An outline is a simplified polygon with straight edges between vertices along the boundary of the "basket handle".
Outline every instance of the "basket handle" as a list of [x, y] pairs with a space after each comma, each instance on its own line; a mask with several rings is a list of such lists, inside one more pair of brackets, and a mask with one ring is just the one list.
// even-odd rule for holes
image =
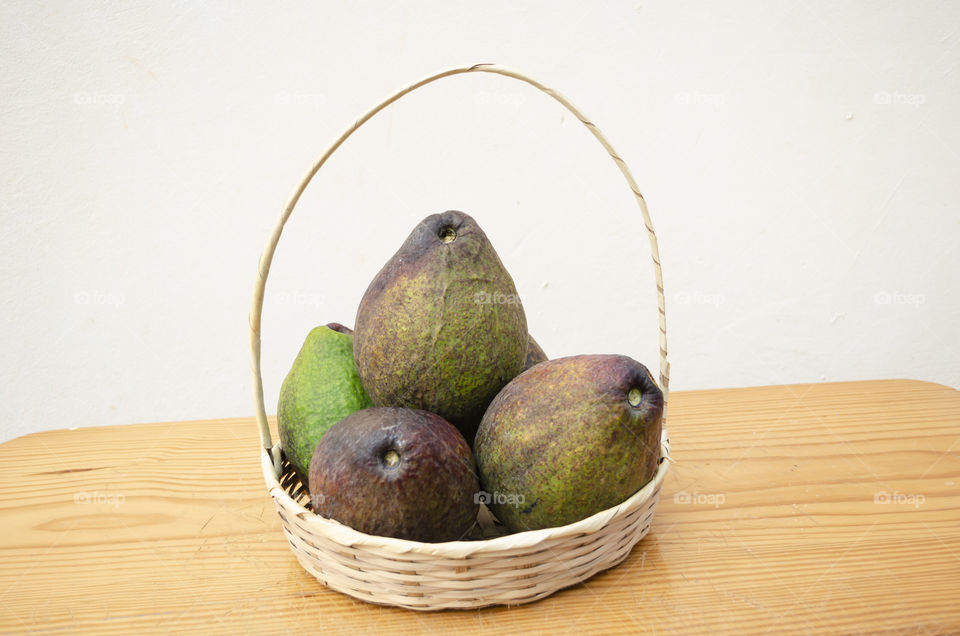
[[[408, 93], [442, 78], [472, 72], [493, 73], [522, 81], [551, 96], [583, 123], [604, 148], [620, 170], [631, 190], [640, 209], [648, 235], [656, 280], [659, 318], [660, 385], [664, 396], [664, 422], [669, 388], [670, 367], [667, 358], [665, 300], [660, 259], [657, 241], [646, 203], [628, 167], [597, 126], [563, 95], [526, 75], [495, 64], [478, 64], [473, 66], [453, 68], [434, 74], [397, 91], [372, 108], [347, 129], [323, 152], [297, 186], [287, 202], [260, 257], [249, 319], [252, 376], [255, 408], [260, 432], [261, 446], [270, 453], [273, 446], [264, 404], [261, 364], [261, 344], [260, 333], [265, 286], [272, 260], [284, 226], [305, 189], [317, 172], [337, 149], [358, 129], [379, 112]], [[273, 449], [274, 464], [279, 466], [279, 450]]]

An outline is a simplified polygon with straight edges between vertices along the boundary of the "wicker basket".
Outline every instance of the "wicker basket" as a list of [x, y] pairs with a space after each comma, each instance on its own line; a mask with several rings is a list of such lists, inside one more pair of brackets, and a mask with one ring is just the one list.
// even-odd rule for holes
[[478, 520], [487, 539], [441, 543], [426, 543], [367, 535], [313, 513], [305, 489], [293, 472], [278, 443], [273, 444], [264, 405], [260, 358], [260, 330], [265, 286], [273, 255], [285, 224], [306, 187], [323, 164], [352, 133], [381, 110], [411, 91], [445, 77], [472, 72], [494, 73], [525, 82], [556, 99], [588, 128], [616, 163], [635, 196], [648, 232], [658, 293], [660, 354], [660, 381], [665, 403], [668, 395], [669, 369], [667, 358], [664, 291], [657, 242], [645, 202], [629, 170], [599, 129], [563, 96], [526, 75], [496, 65], [484, 64], [443, 71], [403, 88], [379, 103], [350, 126], [315, 162], [287, 202], [260, 258], [249, 324], [253, 388], [262, 449], [262, 469], [269, 493], [273, 497], [289, 544], [303, 568], [331, 588], [367, 602], [423, 610], [513, 605], [535, 601], [623, 562], [637, 542], [648, 533], [669, 461], [669, 446], [664, 425], [659, 468], [653, 480], [621, 504], [567, 526], [497, 536], [499, 528], [483, 505]]

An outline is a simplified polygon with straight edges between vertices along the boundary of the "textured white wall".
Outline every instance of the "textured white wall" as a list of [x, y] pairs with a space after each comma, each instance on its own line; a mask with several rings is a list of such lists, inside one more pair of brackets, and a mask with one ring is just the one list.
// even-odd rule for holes
[[[959, 4], [926, 2], [609, 2], [510, 3], [130, 3], [4, 2], [0, 8], [0, 204], [3, 314], [0, 332], [0, 440], [49, 428], [250, 415], [246, 318], [257, 258], [285, 198], [319, 152], [355, 117], [395, 88], [447, 66], [490, 61], [515, 67], [561, 89], [605, 130], [635, 173], [661, 239], [674, 389], [897, 377], [923, 379], [960, 387], [958, 271], [960, 139]], [[624, 352], [656, 367], [655, 288], [639, 215], [616, 169], [590, 135], [549, 98], [507, 78], [470, 75], [435, 83], [381, 114], [348, 142], [310, 186], [282, 240], [267, 290], [263, 350], [267, 401], [273, 405], [283, 377], [309, 327], [330, 321], [351, 322], [366, 284], [421, 217], [452, 207], [477, 216], [519, 285], [533, 333], [551, 356], [588, 352]]]

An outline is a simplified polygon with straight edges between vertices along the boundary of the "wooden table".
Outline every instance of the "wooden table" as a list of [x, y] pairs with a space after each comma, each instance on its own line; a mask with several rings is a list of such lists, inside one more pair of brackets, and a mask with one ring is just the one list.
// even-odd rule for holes
[[261, 478], [256, 427], [252, 418], [60, 430], [29, 435], [1, 444], [0, 632], [51, 631], [133, 632], [198, 630], [231, 633], [468, 633], [509, 634], [526, 630], [544, 633], [677, 632], [700, 633], [957, 633], [960, 621], [960, 391], [918, 381], [892, 380], [673, 393], [668, 420], [675, 463], [668, 475], [652, 530], [621, 566], [529, 606], [426, 614], [366, 604], [328, 590], [303, 571], [289, 550]]

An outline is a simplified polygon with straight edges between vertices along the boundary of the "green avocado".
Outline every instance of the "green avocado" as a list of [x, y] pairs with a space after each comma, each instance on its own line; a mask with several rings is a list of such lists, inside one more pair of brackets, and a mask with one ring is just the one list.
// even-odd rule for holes
[[359, 380], [353, 357], [353, 331], [337, 323], [313, 328], [308, 335], [281, 387], [277, 415], [281, 445], [288, 459], [303, 482], [307, 483], [310, 462], [317, 444], [330, 427], [353, 412], [373, 405]]
[[484, 415], [473, 447], [487, 504], [500, 521], [511, 530], [520, 531], [567, 525], [623, 502], [656, 475], [659, 460], [664, 396], [645, 366], [629, 357], [617, 355], [582, 355], [540, 362], [514, 379], [497, 395]]

